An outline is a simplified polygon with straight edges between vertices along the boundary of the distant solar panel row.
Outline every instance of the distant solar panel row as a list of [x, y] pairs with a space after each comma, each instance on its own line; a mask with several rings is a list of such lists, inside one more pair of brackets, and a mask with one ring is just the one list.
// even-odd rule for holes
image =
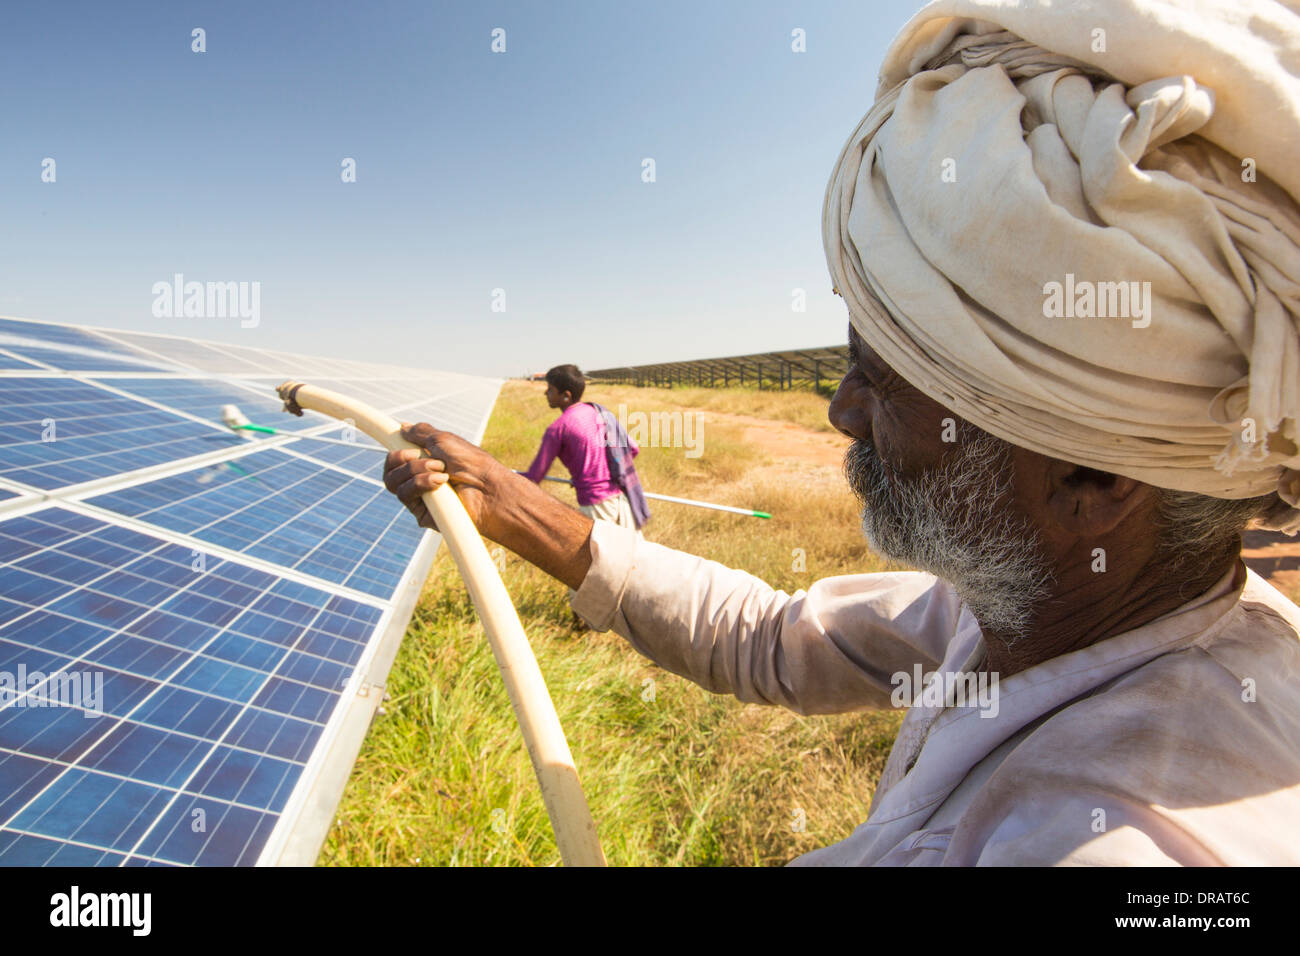
[[[308, 790], [317, 780], [365, 679], [379, 638], [404, 624], [412, 591], [432, 554], [421, 531], [379, 482], [382, 450], [363, 435], [350, 444], [327, 444], [311, 435], [340, 439], [348, 432], [320, 416], [297, 419], [282, 415], [271, 388], [286, 377], [308, 377], [366, 400], [405, 420], [427, 420], [479, 440], [500, 382], [459, 375], [284, 355], [258, 349], [0, 319], [0, 503], [0, 865], [252, 864], [284, 845]], [[221, 424], [221, 408], [228, 403], [285, 434], [241, 437]]]

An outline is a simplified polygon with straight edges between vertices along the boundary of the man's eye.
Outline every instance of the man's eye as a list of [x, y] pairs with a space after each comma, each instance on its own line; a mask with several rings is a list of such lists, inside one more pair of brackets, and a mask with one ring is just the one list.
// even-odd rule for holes
[[859, 367], [855, 370], [858, 376], [866, 386], [877, 392], [881, 392], [885, 390], [887, 386], [878, 375], [869, 372]]
[[895, 372], [890, 368], [886, 367], [881, 369], [874, 369], [862, 373], [863, 377], [872, 388], [882, 394], [889, 394], [895, 391], [906, 382]]

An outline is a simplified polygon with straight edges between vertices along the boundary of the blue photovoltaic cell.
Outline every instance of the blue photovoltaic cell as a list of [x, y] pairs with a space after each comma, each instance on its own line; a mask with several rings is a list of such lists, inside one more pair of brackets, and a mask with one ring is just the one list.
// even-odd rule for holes
[[[180, 547], [61, 508], [53, 507], [0, 521], [0, 592], [6, 598], [0, 636], [0, 682], [0, 864], [120, 863], [243, 864], [255, 862], [334, 709], [383, 611], [306, 585]], [[197, 834], [189, 824], [202, 809], [207, 830]]]
[[[0, 477], [15, 487], [0, 487], [0, 865], [250, 865], [300, 821], [287, 810], [293, 793], [319, 779], [308, 771], [344, 757], [329, 754], [334, 725], [353, 710], [343, 696], [381, 634], [405, 621], [390, 618], [393, 599], [425, 534], [379, 482], [384, 454], [368, 437], [357, 434], [355, 447], [311, 440], [300, 432], [326, 424], [325, 437], [345, 437], [343, 426], [312, 412], [298, 419], [284, 414], [273, 387], [290, 377], [340, 391], [407, 421], [426, 421], [477, 440], [500, 383], [459, 374], [266, 351], [258, 348], [0, 319]], [[220, 420], [228, 403], [291, 439], [231, 433]], [[211, 462], [167, 477], [148, 476], [149, 469], [203, 455]], [[78, 486], [94, 479], [104, 485], [90, 500], [95, 515], [72, 503]], [[231, 554], [259, 559], [256, 569]]]
[[0, 476], [46, 490], [235, 446], [243, 440], [227, 430], [214, 428], [80, 382], [64, 378], [0, 377]]
[[20, 866], [47, 866], [70, 867], [110, 866], [122, 865], [123, 855], [45, 838], [28, 836], [8, 831], [0, 831], [0, 859], [5, 865]]
[[[362, 434], [357, 434], [355, 448], [336, 444], [311, 440], [307, 438], [295, 441], [285, 447], [297, 454], [308, 456], [318, 461], [324, 462], [360, 475], [378, 479], [382, 477], [387, 450]], [[339, 438], [339, 432], [327, 432], [327, 437]]]
[[296, 457], [272, 450], [253, 453], [226, 464], [188, 472], [92, 498], [89, 503], [158, 525], [240, 553], [245, 553], [386, 599], [393, 593], [420, 540], [421, 532], [404, 508], [382, 486], [320, 467]]

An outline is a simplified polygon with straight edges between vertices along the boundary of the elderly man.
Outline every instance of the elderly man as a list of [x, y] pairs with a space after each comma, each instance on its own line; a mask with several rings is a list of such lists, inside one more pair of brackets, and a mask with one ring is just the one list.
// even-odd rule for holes
[[994, 708], [910, 689], [911, 703], [864, 824], [845, 840], [796, 861], [832, 864], [1300, 864], [1300, 609], [1242, 565], [1240, 532], [1250, 523], [1294, 533], [1300, 526], [1300, 208], [1300, 18], [1264, 0], [1123, 0], [1075, 5], [1043, 0], [939, 0], [910, 21], [887, 55], [876, 104], [845, 146], [827, 189], [823, 232], [833, 280], [849, 306], [853, 366], [830, 405], [831, 422], [854, 439], [845, 464], [873, 548], [923, 571], [834, 577], [789, 596], [742, 572], [662, 547], [567, 509], [468, 443], [422, 424], [408, 432], [433, 458], [390, 455], [385, 483], [427, 524], [418, 495], [449, 479], [483, 532], [578, 590], [572, 605], [597, 627], [612, 627], [644, 655], [711, 690], [812, 714], [885, 706], [911, 673], [997, 677]]

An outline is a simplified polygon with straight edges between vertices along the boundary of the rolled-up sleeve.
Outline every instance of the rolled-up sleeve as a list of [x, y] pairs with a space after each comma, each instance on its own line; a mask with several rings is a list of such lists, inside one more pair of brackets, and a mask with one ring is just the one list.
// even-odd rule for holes
[[591, 533], [592, 565], [571, 605], [593, 628], [618, 632], [643, 656], [715, 693], [731, 693], [742, 701], [778, 705], [806, 715], [891, 706], [892, 675], [938, 667], [956, 631], [962, 604], [946, 583], [920, 571], [855, 575], [826, 578], [793, 595], [774, 589], [751, 574], [640, 539], [632, 530], [598, 520]]

